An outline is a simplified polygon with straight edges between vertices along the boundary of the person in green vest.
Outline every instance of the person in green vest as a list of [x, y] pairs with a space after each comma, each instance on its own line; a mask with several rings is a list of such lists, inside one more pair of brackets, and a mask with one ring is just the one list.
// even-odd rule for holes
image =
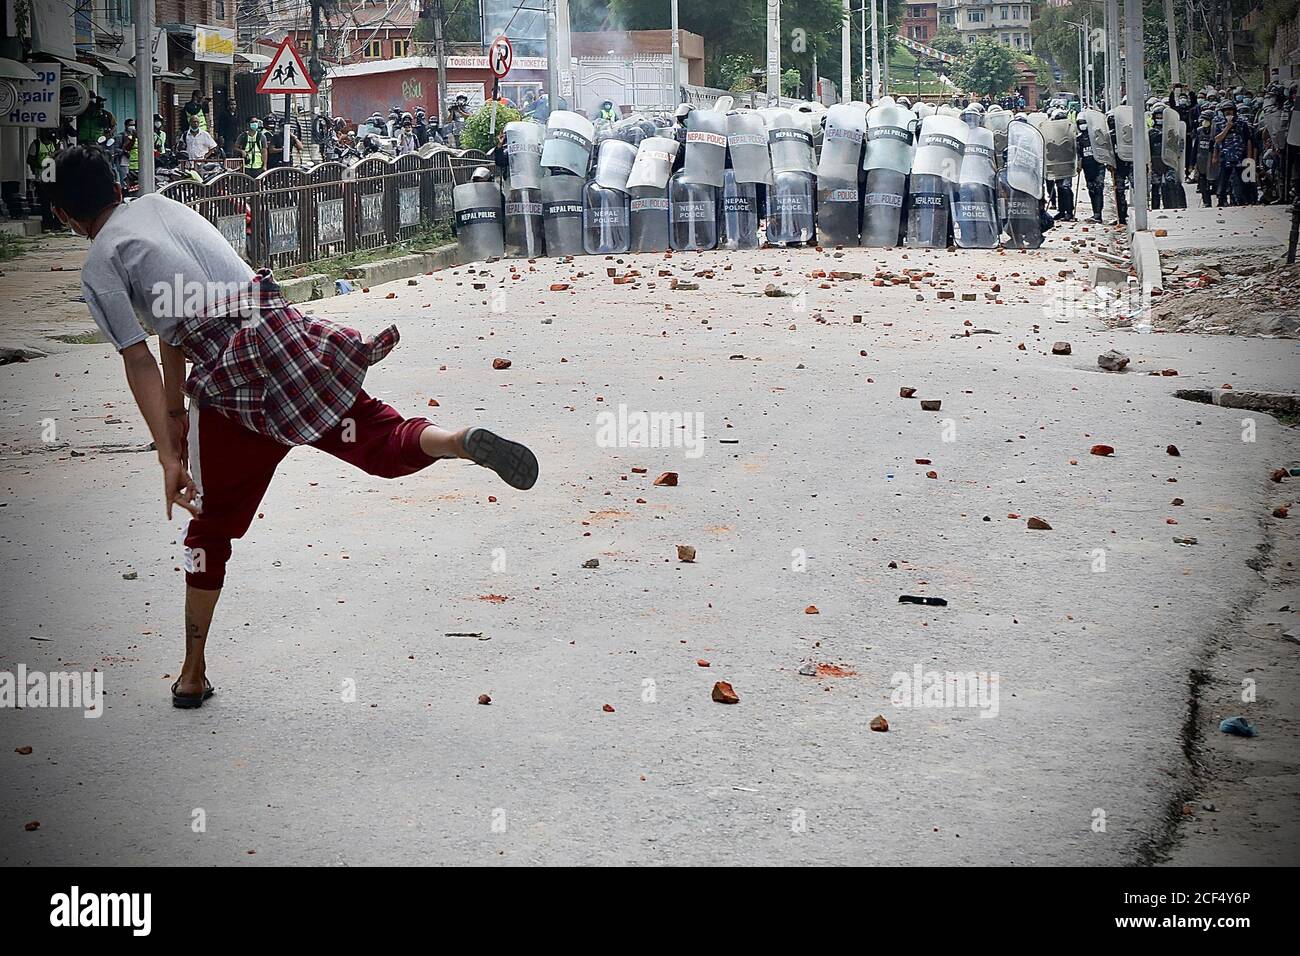
[[123, 141], [123, 149], [128, 157], [128, 171], [138, 178], [139, 168], [139, 139], [136, 121], [132, 119], [127, 119], [125, 127], [125, 135]]
[[208, 130], [208, 123], [206, 114], [207, 110], [208, 100], [201, 95], [200, 91], [196, 90], [192, 93], [191, 101], [183, 108], [186, 115], [186, 126], [190, 117], [198, 115], [200, 123], [200, 129], [204, 130]]
[[236, 142], [235, 151], [243, 159], [246, 173], [250, 176], [257, 176], [266, 169], [268, 146], [267, 137], [261, 129], [261, 121], [255, 117], [249, 120], [248, 130], [241, 134]]
[[159, 114], [155, 113], [153, 119], [154, 141], [154, 153], [156, 158], [166, 152], [167, 146], [167, 134], [163, 127], [163, 117]]
[[53, 178], [54, 158], [60, 148], [56, 129], [42, 128], [29, 148], [27, 160], [35, 185], [43, 226], [46, 230], [57, 230], [63, 227], [53, 213], [46, 184]]

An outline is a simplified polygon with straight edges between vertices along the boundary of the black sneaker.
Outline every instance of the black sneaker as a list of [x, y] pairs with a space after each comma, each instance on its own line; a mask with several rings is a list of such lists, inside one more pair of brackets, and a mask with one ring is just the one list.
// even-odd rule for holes
[[464, 440], [464, 449], [469, 458], [477, 464], [492, 470], [506, 483], [519, 490], [527, 490], [533, 487], [539, 477], [539, 464], [533, 452], [522, 444], [503, 438], [484, 428], [475, 427], [468, 430]]

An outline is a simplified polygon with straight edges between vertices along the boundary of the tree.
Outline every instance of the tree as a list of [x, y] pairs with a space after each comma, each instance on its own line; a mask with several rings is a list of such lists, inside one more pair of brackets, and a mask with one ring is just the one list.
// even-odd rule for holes
[[[467, 149], [476, 149], [489, 154], [497, 145], [494, 137], [490, 132], [491, 122], [492, 102], [487, 102], [476, 112], [467, 119], [459, 137], [461, 147]], [[517, 109], [498, 104], [495, 127], [498, 134], [502, 131], [507, 123], [521, 121], [523, 116]]]
[[1012, 51], [991, 38], [982, 37], [969, 44], [954, 69], [952, 79], [966, 92], [977, 93], [984, 97], [995, 97], [1013, 88], [1018, 77], [1015, 56]]
[[958, 31], [953, 26], [945, 26], [938, 30], [926, 45], [950, 55], [958, 56], [964, 53], [966, 45]]

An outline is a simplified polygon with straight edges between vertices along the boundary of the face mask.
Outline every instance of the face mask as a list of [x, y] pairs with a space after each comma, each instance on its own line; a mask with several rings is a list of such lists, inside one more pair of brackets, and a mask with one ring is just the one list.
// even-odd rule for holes
[[127, 125], [125, 129], [129, 135], [134, 135], [136, 131], [136, 127], [133, 125]]
[[260, 123], [256, 122], [251, 122], [249, 125], [251, 131], [256, 131], [260, 129]]
[[153, 125], [154, 130], [160, 130], [162, 127], [162, 123], [160, 122], [155, 122]]

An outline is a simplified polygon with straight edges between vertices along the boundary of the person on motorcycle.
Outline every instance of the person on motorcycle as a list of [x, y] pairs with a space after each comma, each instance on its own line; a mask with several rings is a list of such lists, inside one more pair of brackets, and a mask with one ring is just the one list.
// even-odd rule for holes
[[209, 132], [202, 128], [197, 116], [190, 115], [188, 128], [182, 139], [181, 145], [189, 161], [197, 161], [209, 158], [220, 148]]
[[235, 152], [244, 162], [246, 174], [256, 177], [266, 169], [267, 156], [269, 143], [266, 134], [262, 131], [260, 118], [254, 117], [249, 120], [248, 128], [236, 141]]

